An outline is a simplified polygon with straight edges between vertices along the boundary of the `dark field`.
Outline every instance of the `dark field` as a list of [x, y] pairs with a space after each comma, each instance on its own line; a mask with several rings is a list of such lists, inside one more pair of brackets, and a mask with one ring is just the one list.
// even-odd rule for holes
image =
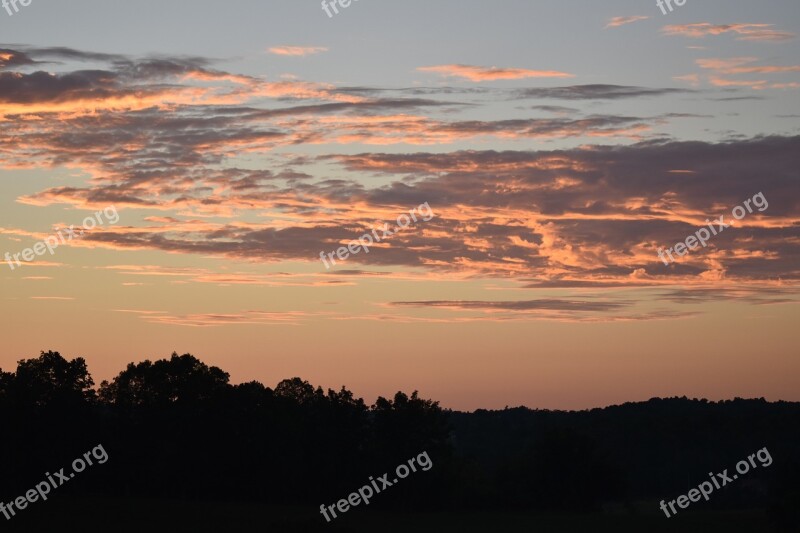
[[178, 502], [140, 500], [75, 500], [68, 498], [54, 498], [44, 506], [35, 506], [3, 525], [3, 531], [78, 531], [90, 524], [90, 530], [111, 531], [122, 533], [145, 533], [149, 531], [204, 532], [235, 531], [239, 532], [314, 533], [319, 532], [342, 533], [406, 533], [479, 533], [488, 532], [515, 533], [614, 532], [618, 533], [667, 532], [705, 533], [726, 532], [758, 533], [770, 531], [766, 513], [757, 510], [737, 512], [693, 512], [688, 509], [685, 515], [669, 519], [654, 514], [646, 516], [616, 516], [595, 514], [569, 515], [483, 512], [423, 513], [397, 511], [387, 512], [358, 509], [328, 524], [314, 507], [275, 507], [270, 505]]

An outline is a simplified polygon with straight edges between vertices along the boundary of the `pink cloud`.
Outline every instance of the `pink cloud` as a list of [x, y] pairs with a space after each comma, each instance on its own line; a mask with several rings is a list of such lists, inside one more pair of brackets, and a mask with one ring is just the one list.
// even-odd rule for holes
[[277, 55], [290, 56], [303, 56], [316, 54], [329, 51], [328, 47], [298, 46], [276, 46], [268, 49], [269, 53]]
[[546, 70], [548, 71], [542, 71], [514, 68], [485, 67], [455, 64], [443, 65], [416, 68], [418, 71], [438, 73], [438, 74], [449, 77], [457, 77], [476, 82], [487, 81], [532, 78], [556, 78], [573, 77], [574, 75], [558, 71]]
[[727, 74], [766, 73], [775, 73], [800, 72], [800, 66], [775, 66], [771, 65], [761, 66], [741, 66], [757, 61], [757, 58], [749, 57], [738, 57], [736, 58], [721, 59], [713, 58], [696, 60], [697, 65], [705, 69], [715, 70], [720, 73]]
[[736, 40], [761, 41], [781, 41], [791, 39], [797, 36], [793, 33], [771, 29], [774, 24], [746, 24], [742, 23], [732, 24], [715, 25], [710, 23], [693, 23], [695, 24], [675, 25], [667, 25], [662, 28], [662, 32], [666, 35], [679, 35], [694, 38], [702, 38], [711, 35], [719, 35], [732, 32], [739, 35]]
[[605, 28], [616, 27], [636, 22], [642, 20], [649, 19], [649, 16], [621, 16], [611, 18]]

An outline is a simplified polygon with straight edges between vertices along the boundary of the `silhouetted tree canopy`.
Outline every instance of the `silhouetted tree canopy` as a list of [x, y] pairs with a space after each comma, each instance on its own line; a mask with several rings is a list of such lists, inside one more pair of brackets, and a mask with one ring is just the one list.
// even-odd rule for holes
[[153, 362], [147, 360], [138, 364], [130, 363], [125, 371], [121, 372], [111, 383], [102, 381], [99, 394], [104, 402], [119, 406], [162, 407], [177, 403], [191, 403], [210, 399], [225, 389], [228, 384], [229, 374], [216, 367], [209, 367], [190, 354], [178, 355], [174, 352], [169, 360], [164, 359]]
[[443, 410], [436, 401], [398, 392], [368, 405], [346, 388], [325, 390], [297, 377], [283, 380], [273, 389], [255, 381], [231, 385], [227, 373], [188, 354], [130, 364], [112, 380], [102, 382], [97, 393], [83, 358], [68, 360], [49, 350], [37, 358], [20, 360], [14, 373], [0, 370], [0, 418], [3, 424], [0, 454], [12, 458], [0, 479], [0, 498], [11, 498], [40, 478], [43, 471], [67, 464], [77, 454], [101, 442], [110, 455], [109, 463], [70, 485], [73, 494], [101, 492], [122, 497], [243, 501], [250, 500], [318, 506], [322, 502], [332, 502], [424, 451], [428, 453], [434, 465], [430, 471], [413, 475], [391, 488], [392, 497], [375, 499], [370, 508], [410, 505], [416, 508], [473, 508], [585, 512], [601, 509], [611, 501], [627, 509], [637, 501], [675, 497], [707, 478], [707, 471], [720, 471], [766, 446], [775, 460], [774, 466], [753, 471], [746, 482], [714, 495], [705, 508], [731, 509], [752, 506], [769, 507], [773, 523], [787, 525], [796, 519], [796, 483], [800, 453], [800, 404], [739, 399], [719, 402], [673, 398], [574, 412], [521, 409], [464, 413]]
[[83, 357], [68, 361], [57, 352], [42, 352], [38, 358], [19, 361], [16, 372], [13, 377], [3, 372], [1, 387], [5, 390], [5, 395], [19, 408], [69, 407], [91, 402], [95, 399], [94, 383]]

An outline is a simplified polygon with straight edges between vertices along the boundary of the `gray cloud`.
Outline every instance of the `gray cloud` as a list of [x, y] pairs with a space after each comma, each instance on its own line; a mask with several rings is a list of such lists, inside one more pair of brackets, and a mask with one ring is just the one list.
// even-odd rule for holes
[[696, 92], [688, 89], [668, 88], [650, 88], [630, 86], [599, 84], [587, 84], [570, 86], [543, 88], [516, 89], [516, 97], [521, 98], [546, 98], [572, 100], [610, 100], [657, 96]]

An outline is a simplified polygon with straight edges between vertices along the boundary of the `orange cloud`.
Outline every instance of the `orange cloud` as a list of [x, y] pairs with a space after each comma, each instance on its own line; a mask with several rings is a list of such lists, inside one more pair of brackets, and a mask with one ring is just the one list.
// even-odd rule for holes
[[712, 35], [714, 36], [732, 32], [738, 35], [737, 40], [758, 41], [779, 41], [788, 40], [794, 38], [796, 34], [789, 32], [771, 29], [774, 24], [732, 24], [716, 25], [709, 23], [693, 23], [695, 24], [677, 25], [667, 25], [662, 28], [662, 32], [666, 35], [676, 35], [694, 38], [701, 38]]
[[[745, 87], [755, 90], [760, 90], [769, 88], [780, 89], [796, 88], [798, 84], [794, 82], [784, 83], [771, 83], [767, 80], [742, 80], [730, 79], [722, 75], [755, 74], [779, 74], [800, 72], [800, 66], [796, 65], [783, 66], [769, 65], [750, 65], [759, 59], [755, 57], [734, 57], [730, 58], [702, 58], [694, 61], [702, 69], [714, 72], [708, 76], [707, 80], [711, 85], [719, 87]], [[696, 86], [699, 82], [701, 75], [695, 74], [674, 77], [673, 79], [689, 82]]]
[[574, 77], [574, 75], [562, 72], [549, 70], [547, 71], [541, 71], [513, 68], [484, 67], [454, 64], [444, 65], [417, 68], [417, 71], [437, 73], [444, 76], [464, 78], [474, 82], [501, 80], [520, 79], [529, 78], [555, 78]]
[[286, 56], [303, 56], [316, 54], [329, 51], [328, 47], [317, 47], [309, 46], [311, 47], [297, 46], [276, 46], [268, 49], [268, 52], [272, 54]]
[[753, 89], [764, 89], [767, 85], [767, 80], [733, 80], [724, 78], [717, 76], [710, 76], [709, 81], [712, 85], [720, 87], [747, 87]]
[[[645, 117], [602, 114], [533, 118], [454, 118], [438, 99], [388, 95], [377, 88], [349, 91], [332, 85], [290, 81], [275, 83], [173, 61], [78, 75], [90, 89], [76, 92], [68, 82], [79, 74], [42, 75], [10, 85], [15, 89], [0, 96], [29, 112], [0, 122], [0, 166], [7, 168], [69, 168], [87, 179], [27, 193], [16, 201], [31, 206], [64, 204], [83, 209], [113, 206], [137, 212], [122, 225], [97, 229], [73, 246], [128, 250], [154, 250], [236, 260], [249, 265], [241, 270], [134, 266], [109, 267], [131, 282], [257, 286], [337, 286], [361, 280], [338, 273], [289, 277], [257, 270], [255, 265], [318, 263], [319, 252], [340, 246], [391, 220], [414, 204], [430, 200], [437, 217], [395, 236], [352, 260], [352, 269], [390, 267], [442, 276], [518, 279], [575, 277], [580, 281], [643, 285], [717, 277], [731, 283], [794, 275], [783, 263], [800, 244], [786, 235], [797, 219], [796, 206], [776, 201], [767, 217], [751, 217], [741, 224], [757, 241], [735, 240], [733, 231], [714, 241], [713, 246], [684, 260], [681, 269], [661, 269], [653, 250], [702, 225], [710, 213], [719, 213], [752, 194], [751, 169], [774, 177], [766, 193], [771, 199], [791, 196], [799, 137], [774, 137], [718, 144], [661, 142], [627, 146], [589, 146], [551, 151], [494, 150], [373, 153], [363, 147], [347, 147], [352, 156], [332, 154], [319, 146], [337, 143], [387, 144], [440, 144], [457, 141], [621, 137], [642, 139], [650, 128], [672, 119], [698, 116], [676, 113]], [[134, 95], [144, 87], [171, 92], [198, 90], [198, 98], [123, 114], [99, 107], [90, 114], [35, 115], [27, 106], [81, 102], [95, 96]], [[630, 98], [678, 91], [607, 85], [545, 88], [546, 93], [520, 93], [526, 98]], [[718, 83], [767, 84], [726, 79], [718, 69], [753, 69], [753, 57], [698, 62]], [[260, 318], [227, 311], [218, 316], [174, 316], [177, 323], [243, 322]], [[517, 70], [466, 68], [492, 79], [509, 79]], [[41, 238], [38, 231], [0, 228], [2, 235]], [[292, 145], [305, 147], [289, 157], [267, 151]], [[280, 105], [290, 98], [310, 98], [318, 101]], [[747, 164], [730, 167], [730, 160], [747, 156]], [[257, 152], [252, 165], [232, 158], [248, 159]], [[495, 93], [471, 86], [467, 91]], [[237, 104], [252, 99], [251, 107]]]
[[649, 19], [649, 16], [620, 16], [611, 18], [605, 28], [616, 27], [636, 22], [642, 20]]
[[680, 81], [688, 82], [693, 85], [698, 85], [700, 80], [698, 74], [689, 74], [685, 75], [679, 76], [674, 76], [673, 79]]
[[299, 325], [302, 319], [310, 315], [309, 313], [292, 311], [286, 312], [246, 311], [238, 313], [200, 313], [184, 315], [171, 315], [158, 311], [116, 310], [120, 312], [128, 312], [140, 315], [140, 318], [153, 323], [184, 326], [201, 327], [237, 324], [286, 325]]
[[714, 70], [720, 73], [727, 74], [762, 73], [775, 73], [800, 72], [800, 66], [774, 66], [770, 65], [764, 66], [741, 66], [743, 65], [757, 61], [757, 58], [749, 57], [739, 57], [735, 58], [721, 59], [716, 58], [702, 59], [697, 59], [696, 62], [701, 68]]

